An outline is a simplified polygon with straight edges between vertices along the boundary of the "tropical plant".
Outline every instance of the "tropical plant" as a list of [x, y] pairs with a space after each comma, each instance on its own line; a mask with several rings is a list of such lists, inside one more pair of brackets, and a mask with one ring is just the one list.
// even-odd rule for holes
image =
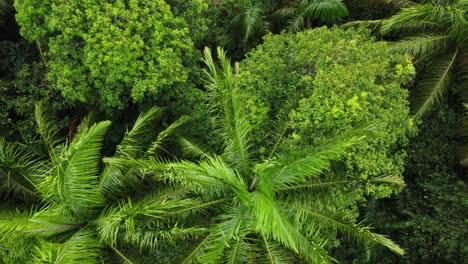
[[185, 139], [180, 140], [185, 150], [202, 160], [198, 162], [186, 161], [169, 163], [169, 176], [171, 180], [194, 192], [205, 201], [217, 204], [216, 208], [208, 212], [212, 219], [206, 227], [207, 232], [183, 258], [183, 263], [191, 263], [197, 261], [203, 263], [290, 263], [299, 257], [307, 262], [316, 263], [330, 263], [335, 260], [327, 254], [325, 231], [337, 231], [357, 241], [382, 244], [399, 254], [403, 254], [403, 250], [385, 236], [373, 233], [362, 223], [356, 223], [341, 217], [338, 211], [326, 202], [327, 186], [352, 185], [367, 182], [401, 183], [397, 178], [388, 176], [366, 181], [358, 181], [350, 179], [327, 178], [326, 172], [332, 160], [340, 156], [348, 147], [358, 143], [364, 138], [363, 134], [372, 132], [375, 127], [370, 126], [345, 133], [330, 140], [318, 148], [286, 153], [280, 153], [273, 150], [268, 159], [261, 160], [252, 152], [251, 129], [246, 113], [238, 80], [238, 75], [234, 73], [229, 61], [222, 49], [218, 48], [221, 70], [216, 67], [210, 51], [206, 47], [205, 56], [207, 83], [214, 114], [214, 120], [223, 142], [220, 155], [206, 151]]
[[279, 0], [263, 0], [259, 1], [251, 0], [241, 0], [236, 3], [238, 8], [237, 14], [232, 20], [230, 26], [237, 30], [241, 29], [240, 30], [243, 37], [243, 43], [244, 47], [246, 46], [248, 41], [255, 36], [263, 36], [272, 31], [272, 27], [271, 14], [275, 11], [279, 4]]
[[342, 0], [295, 0], [297, 1], [292, 1], [284, 7], [278, 10], [277, 14], [287, 21], [287, 28], [293, 32], [297, 32], [306, 28], [312, 28], [314, 25], [314, 21], [327, 24], [336, 22], [338, 18], [344, 17], [348, 15], [348, 10], [345, 4]]
[[270, 33], [276, 33], [285, 28], [291, 31], [295, 32], [315, 26], [315, 21], [321, 24], [330, 24], [336, 22], [338, 18], [349, 15], [346, 6], [342, 0], [304, 0], [290, 1], [268, 0], [255, 1], [253, 0], [238, 0], [234, 5], [237, 9], [236, 14], [230, 23], [230, 27], [242, 34], [243, 47], [246, 48], [248, 41], [252, 40], [256, 37], [260, 37]]
[[[0, 140], [0, 190], [4, 193], [12, 192], [22, 196], [34, 196], [37, 201], [33, 206], [25, 204], [16, 208], [4, 203], [1, 209], [0, 220], [0, 252], [4, 263], [127, 263], [132, 263], [132, 258], [124, 252], [130, 248], [143, 250], [154, 249], [160, 240], [169, 241], [175, 237], [186, 237], [204, 230], [192, 228], [187, 229], [175, 222], [176, 216], [180, 220], [184, 218], [183, 212], [191, 212], [190, 207], [204, 208], [197, 199], [186, 198], [183, 189], [173, 189], [170, 185], [158, 180], [157, 169], [160, 163], [155, 157], [156, 152], [162, 149], [165, 139], [188, 119], [183, 118], [161, 131], [151, 144], [149, 134], [162, 111], [158, 108], [153, 108], [138, 118], [131, 130], [127, 132], [112, 158], [100, 159], [100, 152], [103, 139], [110, 122], [106, 121], [92, 124], [90, 117], [83, 120], [72, 142], [63, 142], [58, 139], [56, 127], [47, 113], [46, 109], [42, 103], [36, 109], [36, 117], [42, 144], [48, 149], [48, 158], [35, 160], [29, 159], [3, 140]], [[139, 165], [149, 161], [152, 169], [150, 173]]]
[[462, 59], [468, 43], [468, 1], [464, 0], [444, 1], [422, 1], [421, 5], [410, 1], [397, 1], [404, 4], [402, 10], [389, 18], [380, 20], [351, 22], [347, 26], [361, 24], [378, 28], [381, 34], [402, 39], [392, 44], [392, 50], [413, 55], [415, 59], [415, 64], [424, 64], [420, 79], [416, 84], [414, 99], [415, 115], [419, 117], [439, 101], [453, 83], [455, 77], [466, 74], [467, 63]]

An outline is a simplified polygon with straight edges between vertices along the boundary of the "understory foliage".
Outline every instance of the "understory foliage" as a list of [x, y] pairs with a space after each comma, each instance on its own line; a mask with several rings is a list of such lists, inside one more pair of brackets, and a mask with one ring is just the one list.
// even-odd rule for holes
[[448, 105], [446, 100], [442, 100], [441, 104], [433, 108], [423, 120], [419, 133], [410, 146], [409, 150], [411, 154], [407, 161], [405, 179], [409, 186], [400, 195], [402, 214], [406, 215], [407, 223], [406, 228], [403, 229], [404, 237], [398, 239], [408, 250], [408, 259], [413, 263], [463, 263], [468, 257], [468, 249], [464, 241], [468, 235], [466, 226], [468, 206], [468, 187], [466, 183], [466, 175], [458, 162], [457, 151], [462, 139], [458, 132], [461, 124], [455, 111]]
[[[65, 100], [46, 83], [45, 76], [46, 70], [43, 63], [37, 60], [39, 57], [33, 46], [24, 41], [15, 42], [11, 41], [0, 41], [0, 136], [12, 139], [17, 139], [21, 136], [28, 138], [33, 137], [34, 125], [34, 107], [35, 103], [42, 100], [47, 102], [52, 105], [56, 112], [63, 112], [70, 108], [71, 105], [69, 101]], [[63, 118], [60, 123], [61, 128], [67, 125], [68, 118]]]
[[[116, 108], [124, 108], [130, 101], [140, 102], [151, 99], [156, 101], [160, 106], [166, 106], [175, 98], [193, 98], [195, 89], [189, 79], [195, 76], [197, 71], [196, 64], [199, 59], [199, 53], [195, 50], [188, 24], [182, 15], [187, 13], [183, 8], [176, 9], [182, 16], [174, 16], [171, 10], [171, 6], [162, 0], [152, 1], [135, 1], [111, 0], [102, 2], [90, 1], [51, 1], [21, 0], [14, 3], [17, 11], [16, 19], [21, 28], [21, 33], [28, 41], [37, 41], [42, 44], [43, 54], [47, 60], [48, 73], [47, 78], [52, 87], [60, 91], [65, 98], [97, 105], [102, 109], [109, 111]], [[187, 14], [188, 17], [200, 15], [206, 5], [194, 0], [194, 14]], [[201, 22], [189, 21], [196, 25]]]

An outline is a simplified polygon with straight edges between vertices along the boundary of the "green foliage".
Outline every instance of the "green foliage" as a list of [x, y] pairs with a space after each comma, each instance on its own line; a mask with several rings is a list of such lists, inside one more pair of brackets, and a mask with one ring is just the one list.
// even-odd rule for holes
[[[258, 261], [268, 263], [297, 262], [301, 259], [309, 263], [331, 263], [335, 260], [328, 255], [325, 246], [327, 232], [339, 232], [359, 242], [382, 244], [400, 255], [404, 252], [400, 247], [384, 236], [370, 232], [369, 228], [340, 215], [325, 204], [326, 195], [331, 186], [343, 184], [332, 177], [320, 181], [323, 172], [330, 167], [330, 163], [351, 146], [359, 143], [373, 132], [367, 128], [345, 132], [339, 137], [331, 139], [327, 145], [310, 151], [280, 152], [272, 153], [269, 159], [262, 159], [252, 151], [252, 132], [254, 128], [249, 121], [242, 95], [244, 88], [240, 85], [240, 76], [235, 73], [222, 49], [217, 49], [221, 67], [217, 69], [208, 47], [205, 54], [207, 82], [215, 125], [222, 139], [220, 154], [204, 153], [200, 162], [181, 161], [169, 164], [169, 178], [203, 199], [206, 204], [217, 205], [208, 214], [212, 220], [202, 223], [209, 233], [191, 248], [182, 259], [182, 263], [253, 263]], [[348, 179], [345, 184], [357, 185], [368, 182]], [[193, 154], [201, 151], [185, 141], [185, 148], [194, 149]]]
[[[102, 109], [108, 110], [126, 107], [131, 101], [138, 102], [156, 100], [158, 104], [166, 106], [174, 99], [184, 98], [193, 98], [195, 92], [188, 92], [195, 89], [189, 81], [189, 77], [196, 76], [197, 71], [194, 67], [198, 60], [198, 54], [195, 50], [188, 24], [194, 21], [185, 21], [184, 17], [175, 17], [166, 1], [82, 1], [70, 3], [65, 1], [46, 1], [24, 0], [15, 2], [18, 23], [21, 27], [21, 34], [30, 41], [44, 40], [48, 48], [46, 52], [48, 71], [47, 78], [53, 88], [59, 90], [65, 98], [97, 105]], [[179, 13], [186, 14], [188, 18], [192, 18], [205, 8], [206, 4], [199, 1], [191, 1], [196, 9], [190, 11], [178, 10]], [[196, 21], [195, 26], [204, 22]]]
[[[16, 42], [1, 41], [0, 47], [0, 135], [12, 139], [16, 139], [21, 135], [27, 137], [34, 137], [34, 105], [39, 101], [47, 101], [53, 108], [57, 112], [62, 112], [70, 108], [71, 104], [63, 98], [46, 83], [45, 76], [46, 70], [43, 64], [37, 62], [37, 56], [34, 51], [33, 46], [29, 45], [23, 41]], [[67, 124], [68, 118], [63, 118], [59, 124], [59, 128], [63, 128]]]
[[463, 61], [464, 51], [468, 45], [468, 3], [464, 0], [454, 1], [422, 1], [418, 4], [409, 1], [399, 12], [389, 18], [373, 21], [351, 22], [350, 25], [360, 24], [371, 27], [380, 29], [380, 34], [401, 39], [392, 45], [392, 50], [413, 55], [416, 59], [415, 63], [424, 63], [420, 81], [416, 83], [414, 101], [414, 112], [417, 117], [421, 117], [425, 113], [435, 104], [440, 101], [453, 82], [453, 76], [466, 74], [463, 70]]
[[[174, 190], [169, 184], [158, 180], [157, 173], [161, 174], [158, 161], [145, 154], [144, 142], [134, 139], [142, 134], [151, 134], [156, 137], [150, 130], [160, 113], [160, 109], [154, 108], [139, 117], [134, 126], [124, 137], [114, 157], [102, 160], [100, 155], [103, 139], [110, 122], [106, 121], [93, 124], [89, 118], [84, 120], [78, 128], [73, 140], [64, 143], [58, 139], [54, 124], [45, 104], [39, 104], [35, 112], [41, 137], [40, 143], [47, 146], [47, 158], [42, 157], [29, 149], [0, 139], [0, 189], [2, 197], [10, 197], [15, 194], [19, 200], [35, 201], [34, 205], [19, 203], [20, 207], [12, 208], [7, 205], [2, 206], [0, 216], [0, 252], [3, 263], [101, 263], [117, 263], [116, 258], [128, 259], [125, 255], [128, 250], [146, 250], [153, 249], [162, 241], [172, 244], [175, 238], [186, 239], [205, 230], [194, 228], [186, 229], [175, 220], [182, 212], [190, 212], [195, 208], [204, 207], [197, 200], [186, 197], [183, 190]], [[157, 140], [159, 146], [153, 146], [153, 151], [157, 151], [163, 140], [175, 131], [173, 127], [162, 131], [163, 136]], [[140, 192], [147, 185], [152, 186], [145, 192]], [[147, 170], [150, 163], [151, 173]]]
[[407, 246], [410, 259], [415, 259], [417, 263], [460, 263], [468, 258], [468, 249], [463, 242], [467, 235], [466, 225], [467, 217], [465, 213], [468, 209], [467, 187], [463, 174], [459, 167], [457, 157], [457, 146], [460, 141], [457, 129], [460, 125], [458, 118], [452, 109], [444, 102], [433, 110], [423, 121], [418, 136], [410, 146], [410, 155], [407, 162], [405, 178], [409, 184], [407, 190], [401, 194], [403, 206], [402, 212], [407, 216], [408, 222], [403, 243]]
[[[342, 155], [340, 163], [334, 166], [333, 173], [346, 175], [356, 179], [370, 179], [377, 176], [388, 175], [401, 175], [406, 152], [400, 147], [408, 144], [408, 136], [416, 131], [409, 116], [407, 93], [401, 86], [409, 81], [414, 74], [414, 69], [409, 59], [389, 52], [385, 43], [373, 41], [365, 32], [347, 31], [336, 29], [319, 28], [294, 35], [286, 34], [266, 37], [264, 43], [247, 55], [247, 59], [241, 62], [240, 81], [247, 92], [245, 103], [250, 113], [249, 119], [253, 126], [253, 144], [260, 154], [267, 158], [274, 149], [304, 149], [325, 145], [329, 136], [339, 134], [345, 130], [358, 127], [367, 122], [374, 122], [386, 131], [381, 137], [368, 139], [353, 147]], [[392, 192], [392, 188], [367, 186], [367, 191], [382, 196], [387, 196]], [[359, 193], [354, 199], [361, 199], [363, 193]], [[280, 138], [284, 139], [279, 144], [275, 143]]]

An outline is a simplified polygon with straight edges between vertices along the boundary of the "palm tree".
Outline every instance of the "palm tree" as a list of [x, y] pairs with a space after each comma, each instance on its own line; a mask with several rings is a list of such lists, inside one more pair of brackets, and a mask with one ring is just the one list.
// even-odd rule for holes
[[296, 32], [306, 28], [311, 28], [314, 21], [327, 24], [336, 22], [338, 18], [349, 15], [346, 6], [342, 0], [294, 0], [290, 1], [268, 0], [240, 0], [236, 2], [238, 8], [238, 12], [231, 22], [230, 27], [237, 31], [240, 31], [243, 37], [243, 46], [246, 47], [248, 42], [255, 37], [260, 37], [273, 32], [279, 32], [282, 28], [286, 28], [291, 31]]
[[468, 0], [441, 0], [439, 1], [424, 1], [420, 5], [410, 1], [386, 1], [399, 3], [404, 7], [396, 14], [389, 18], [380, 20], [351, 22], [347, 25], [362, 24], [380, 29], [380, 34], [394, 37], [403, 38], [393, 44], [392, 48], [398, 52], [410, 54], [415, 58], [415, 65], [424, 62], [421, 78], [416, 84], [415, 103], [415, 115], [419, 117], [426, 113], [446, 92], [456, 78], [465, 78], [468, 71], [468, 62], [462, 59], [468, 44]]
[[348, 15], [348, 9], [342, 0], [296, 0], [289, 3], [284, 7], [278, 10], [277, 14], [287, 21], [287, 28], [293, 32], [297, 32], [306, 28], [310, 28], [314, 25], [314, 21], [327, 24], [336, 22], [338, 18], [344, 17]]
[[[326, 189], [335, 186], [352, 185], [375, 182], [402, 184], [397, 178], [389, 176], [366, 181], [333, 178], [333, 176], [322, 177], [332, 160], [339, 157], [348, 147], [364, 139], [364, 132], [372, 132], [372, 126], [354, 130], [334, 138], [319, 148], [289, 153], [276, 153], [275, 147], [267, 160], [258, 160], [252, 152], [250, 136], [251, 128], [242, 104], [242, 95], [237, 83], [237, 74], [233, 74], [232, 67], [223, 50], [218, 48], [221, 71], [215, 66], [210, 50], [206, 47], [205, 52], [206, 73], [216, 125], [224, 143], [219, 154], [209, 152], [182, 137], [181, 142], [187, 152], [200, 158], [199, 162], [183, 161], [168, 163], [168, 178], [199, 196], [206, 203], [215, 203], [216, 207], [207, 212], [208, 217], [203, 227], [207, 230], [206, 234], [200, 237], [180, 260], [181, 263], [199, 262], [204, 263], [292, 263], [295, 258], [299, 257], [311, 263], [330, 263], [335, 260], [328, 255], [324, 247], [326, 241], [320, 232], [324, 230], [338, 231], [359, 242], [382, 244], [400, 255], [404, 250], [383, 235], [372, 233], [369, 227], [342, 217], [339, 212], [326, 202]], [[200, 221], [195, 227], [200, 228]]]
[[161, 109], [153, 108], [138, 118], [131, 130], [127, 132], [113, 157], [101, 159], [100, 154], [103, 139], [110, 122], [106, 121], [92, 124], [90, 117], [83, 120], [72, 142], [63, 142], [57, 139], [56, 129], [43, 104], [36, 107], [36, 117], [38, 125], [38, 131], [48, 153], [48, 159], [36, 159], [22, 158], [16, 147], [0, 139], [0, 174], [2, 178], [0, 190], [7, 194], [11, 192], [18, 195], [36, 198], [37, 202], [33, 205], [27, 204], [15, 208], [7, 204], [2, 205], [0, 212], [0, 252], [5, 263], [121, 263], [132, 263], [131, 253], [139, 250], [154, 249], [160, 241], [171, 241], [175, 237], [184, 238], [205, 230], [193, 228], [185, 228], [175, 220], [182, 221], [195, 208], [205, 208], [199, 200], [186, 197], [184, 189], [174, 189], [159, 178], [162, 164], [155, 156], [162, 149], [165, 139], [188, 119], [182, 118], [162, 131], [151, 144], [147, 144], [154, 123], [161, 115]]
[[243, 43], [244, 47], [246, 46], [248, 41], [257, 35], [262, 36], [267, 34], [271, 32], [272, 28], [272, 24], [269, 18], [269, 16], [275, 9], [278, 3], [278, 0], [262, 0], [258, 1], [250, 0], [242, 0], [237, 2], [238, 8], [238, 12], [231, 22], [230, 27], [240, 30], [243, 37]]

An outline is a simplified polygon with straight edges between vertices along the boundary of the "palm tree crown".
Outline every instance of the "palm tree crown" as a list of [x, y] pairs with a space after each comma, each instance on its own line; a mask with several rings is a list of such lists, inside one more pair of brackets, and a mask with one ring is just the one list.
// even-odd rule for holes
[[[125, 251], [129, 248], [136, 247], [141, 249], [154, 248], [160, 240], [167, 240], [174, 236], [183, 237], [200, 231], [193, 228], [186, 230], [171, 221], [179, 210], [199, 204], [196, 200], [184, 198], [183, 191], [174, 190], [164, 183], [158, 180], [156, 175], [142, 168], [142, 164], [151, 161], [152, 171], [157, 171], [158, 163], [153, 155], [160, 149], [166, 137], [188, 119], [182, 118], [161, 132], [149, 148], [142, 145], [142, 136], [148, 133], [154, 122], [161, 114], [161, 109], [153, 108], [139, 117], [134, 126], [125, 136], [118, 146], [114, 157], [101, 160], [100, 151], [105, 133], [110, 124], [109, 120], [92, 125], [89, 118], [83, 120], [73, 141], [62, 143], [56, 138], [56, 128], [41, 103], [36, 110], [36, 117], [42, 141], [48, 149], [48, 159], [25, 158], [16, 160], [17, 165], [13, 166], [12, 158], [18, 148], [0, 140], [0, 163], [3, 193], [13, 192], [38, 199], [34, 206], [21, 206], [18, 210], [4, 205], [0, 219], [0, 249], [5, 263], [115, 263], [119, 262], [132, 263]], [[140, 193], [147, 185], [154, 186], [145, 193]], [[5, 177], [14, 184], [4, 184]], [[104, 161], [103, 170], [100, 162]]]
[[[237, 77], [223, 51], [218, 48], [221, 70], [217, 69], [209, 49], [205, 49], [205, 61], [208, 68], [206, 72], [216, 124], [224, 142], [221, 154], [210, 153], [185, 139], [181, 140], [185, 150], [201, 159], [199, 162], [182, 161], [169, 164], [169, 178], [195, 193], [205, 201], [218, 204], [209, 213], [212, 221], [202, 223], [208, 232], [181, 258], [182, 263], [191, 263], [195, 261], [202, 263], [291, 263], [292, 259], [299, 257], [311, 263], [330, 263], [335, 261], [324, 248], [325, 242], [319, 231], [325, 229], [337, 230], [358, 241], [383, 244], [398, 254], [404, 253], [401, 248], [386, 237], [370, 232], [368, 227], [343, 219], [337, 212], [321, 203], [319, 193], [330, 186], [334, 186], [360, 183], [349, 179], [321, 181], [316, 179], [329, 167], [331, 161], [350, 146], [364, 139], [360, 130], [352, 131], [330, 140], [328, 144], [316, 149], [291, 153], [271, 153], [270, 158], [266, 160], [258, 160], [251, 151], [250, 136], [251, 128], [242, 104], [242, 96], [237, 83]], [[391, 183], [400, 183], [394, 177], [382, 177], [372, 181]], [[370, 130], [369, 126], [361, 130]]]

